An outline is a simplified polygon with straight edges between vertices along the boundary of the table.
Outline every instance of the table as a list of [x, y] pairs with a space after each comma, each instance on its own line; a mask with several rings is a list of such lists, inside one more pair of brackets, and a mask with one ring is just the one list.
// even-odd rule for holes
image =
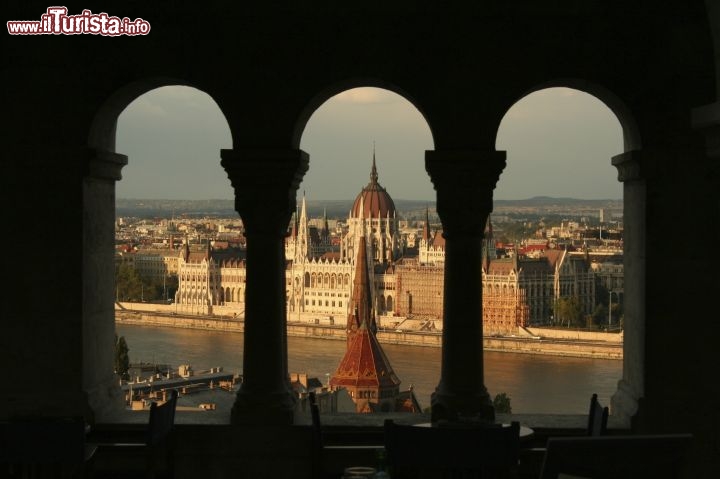
[[[519, 434], [521, 440], [526, 440], [533, 436], [534, 430], [528, 426], [520, 425], [520, 429]], [[425, 422], [423, 423], [417, 423], [412, 425], [419, 427], [432, 427], [432, 422]], [[509, 427], [511, 423], [503, 423], [502, 426], [505, 427]]]

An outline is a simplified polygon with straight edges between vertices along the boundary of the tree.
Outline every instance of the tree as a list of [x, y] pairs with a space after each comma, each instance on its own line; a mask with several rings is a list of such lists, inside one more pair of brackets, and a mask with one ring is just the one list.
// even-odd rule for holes
[[115, 333], [115, 357], [114, 361], [115, 367], [115, 372], [120, 378], [125, 380], [129, 379], [129, 349], [124, 336], [118, 337]]
[[557, 309], [556, 313], [559, 318], [561, 324], [568, 321], [568, 325], [583, 326], [585, 325], [583, 314], [579, 299], [575, 296], [560, 298], [557, 302]]
[[496, 395], [493, 401], [493, 405], [496, 413], [502, 413], [511, 414], [512, 412], [511, 403], [511, 399], [507, 394], [503, 392]]
[[125, 264], [120, 264], [116, 271], [116, 289], [117, 299], [120, 301], [132, 301], [139, 302], [143, 296], [143, 282], [136, 270], [132, 266]]
[[593, 323], [597, 326], [602, 326], [607, 324], [608, 318], [608, 313], [607, 306], [603, 304], [596, 304], [592, 314], [593, 319]]

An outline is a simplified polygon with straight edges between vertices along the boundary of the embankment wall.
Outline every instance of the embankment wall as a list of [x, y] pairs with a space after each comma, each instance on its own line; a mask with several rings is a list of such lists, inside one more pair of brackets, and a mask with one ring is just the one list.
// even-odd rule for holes
[[[623, 359], [622, 336], [616, 333], [591, 333], [587, 336], [571, 332], [566, 336], [555, 330], [548, 330], [541, 328], [532, 328], [530, 333], [513, 337], [484, 337], [484, 349], [492, 351], [503, 351], [521, 353], [609, 359]], [[142, 311], [129, 309], [130, 303], [123, 303], [122, 308], [116, 307], [116, 324], [125, 324], [234, 332], [244, 333], [244, 320], [211, 316], [186, 316], [149, 309]], [[438, 332], [422, 332], [381, 330], [376, 334], [380, 343], [428, 347], [442, 347], [442, 334]], [[303, 323], [287, 323], [287, 336], [340, 340], [346, 340], [345, 325], [322, 325]]]

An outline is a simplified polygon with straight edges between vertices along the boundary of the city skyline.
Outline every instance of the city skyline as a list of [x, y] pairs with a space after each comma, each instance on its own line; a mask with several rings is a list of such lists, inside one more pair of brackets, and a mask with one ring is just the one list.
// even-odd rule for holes
[[[622, 188], [609, 158], [622, 152], [622, 130], [613, 113], [597, 99], [583, 92], [566, 88], [552, 88], [527, 95], [508, 110], [497, 131], [496, 149], [507, 151], [507, 165], [495, 189], [495, 200], [523, 199], [538, 196], [565, 197], [583, 199], [622, 199]], [[321, 105], [308, 120], [299, 147], [310, 154], [310, 166], [298, 190], [298, 198], [305, 192], [313, 200], [349, 200], [366, 184], [375, 149], [380, 183], [397, 199], [435, 201], [435, 192], [424, 168], [424, 151], [433, 149], [432, 134], [422, 115], [409, 101], [391, 91], [375, 88], [356, 88], [338, 94]], [[233, 192], [226, 174], [219, 163], [219, 150], [232, 147], [228, 125], [218, 107], [208, 95], [194, 88], [174, 86], [156, 89], [138, 98], [119, 116], [117, 131], [117, 151], [129, 157], [128, 165], [122, 170], [123, 179], [117, 185], [117, 197], [127, 199], [233, 199]]]

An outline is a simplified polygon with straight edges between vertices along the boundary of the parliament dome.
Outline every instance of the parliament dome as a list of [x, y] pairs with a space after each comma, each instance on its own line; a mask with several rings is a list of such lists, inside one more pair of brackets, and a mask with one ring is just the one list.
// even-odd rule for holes
[[[370, 178], [370, 182], [362, 190], [355, 199], [351, 212], [351, 216], [355, 218], [363, 217], [364, 218], [386, 218], [387, 216], [394, 217], [396, 212], [394, 203], [392, 199], [385, 189], [378, 182], [378, 175], [375, 160], [375, 156], [373, 153], [373, 163]], [[363, 210], [361, 214], [361, 207]]]

